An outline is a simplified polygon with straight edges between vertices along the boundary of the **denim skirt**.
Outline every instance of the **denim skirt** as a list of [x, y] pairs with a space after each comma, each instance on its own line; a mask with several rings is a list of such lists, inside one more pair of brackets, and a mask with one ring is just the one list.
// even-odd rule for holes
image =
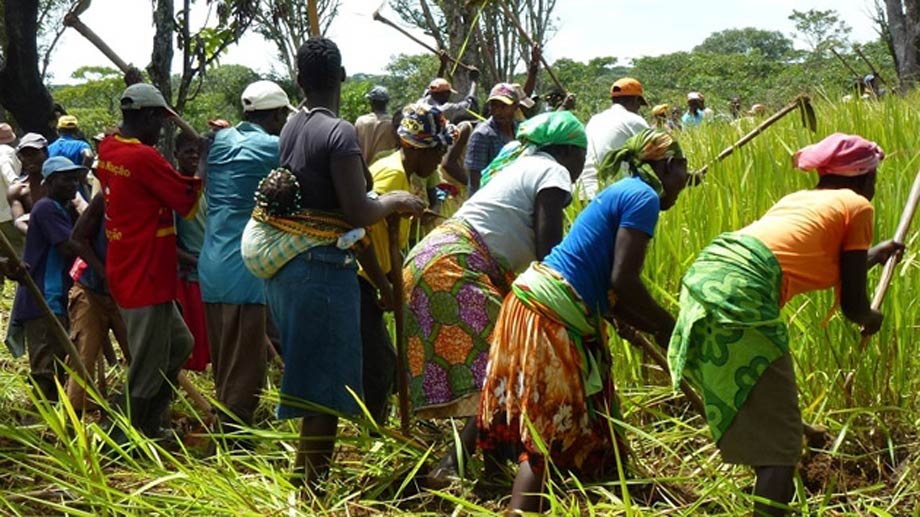
[[266, 281], [267, 301], [280, 335], [285, 366], [280, 389], [281, 395], [276, 417], [283, 419], [334, 413], [354, 416], [360, 412], [355, 397], [363, 398], [362, 371], [362, 347], [360, 331], [360, 294], [357, 276], [357, 266], [354, 254], [334, 247], [317, 247], [301, 254], [289, 262], [273, 277]]

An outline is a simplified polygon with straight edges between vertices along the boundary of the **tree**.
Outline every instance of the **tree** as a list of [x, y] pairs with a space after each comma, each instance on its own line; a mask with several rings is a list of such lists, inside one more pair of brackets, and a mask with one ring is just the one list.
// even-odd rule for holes
[[716, 54], [749, 54], [758, 50], [768, 60], [780, 61], [788, 58], [793, 51], [793, 42], [778, 31], [770, 31], [749, 27], [741, 29], [730, 29], [713, 33], [692, 51], [696, 52], [706, 52]]
[[793, 10], [788, 19], [794, 22], [796, 32], [792, 35], [802, 38], [813, 53], [823, 55], [827, 49], [848, 46], [851, 29], [847, 23], [840, 19], [836, 10], [819, 10], [811, 9], [807, 11]]
[[[468, 64], [476, 66], [482, 70], [482, 82], [487, 85], [510, 80], [522, 57], [529, 56], [529, 49], [513, 23], [504, 13], [501, 5], [506, 5], [515, 14], [537, 44], [544, 44], [553, 29], [553, 13], [557, 0], [504, 0], [500, 2], [465, 1], [461, 0], [441, 0], [432, 5], [426, 0], [394, 0], [393, 7], [402, 19], [421, 29], [435, 40], [436, 47]], [[467, 74], [456, 74], [453, 79], [455, 90], [465, 91], [469, 83]]]
[[0, 104], [15, 118], [22, 130], [37, 132], [50, 137], [55, 135], [50, 123], [52, 115], [52, 99], [42, 80], [39, 68], [39, 57], [37, 40], [39, 4], [38, 0], [4, 0], [3, 5], [3, 28], [2, 55], [0, 65]]
[[920, 51], [920, 0], [885, 0], [885, 15], [887, 19], [882, 26], [888, 36], [902, 90], [910, 89], [916, 84], [920, 70], [920, 59], [918, 55]]
[[[309, 36], [308, 2], [293, 0], [261, 0], [255, 15], [255, 30], [261, 35], [276, 46], [278, 58], [285, 66], [290, 77], [296, 77], [296, 54], [301, 45]], [[320, 24], [320, 32], [324, 35], [327, 31], [329, 26], [337, 15], [341, 4], [340, 0], [317, 0], [317, 7], [318, 17]]]
[[[177, 49], [181, 50], [181, 73], [177, 82], [177, 91], [173, 104], [179, 113], [183, 113], [187, 103], [195, 98], [200, 91], [208, 70], [214, 65], [229, 46], [239, 41], [254, 19], [258, 0], [206, 0], [208, 11], [204, 21], [198, 29], [193, 31], [191, 24], [191, 12], [193, 0], [181, 0], [182, 9], [176, 14], [174, 0], [157, 0], [154, 9], [154, 20], [155, 32], [151, 62], [147, 69], [152, 83], [158, 87], [167, 100], [173, 99], [173, 86], [171, 67], [174, 53], [172, 40], [175, 36]], [[172, 128], [169, 127], [161, 146], [164, 156], [172, 156]]]
[[[51, 56], [59, 40], [66, 28], [60, 21], [65, 13], [71, 8], [72, 0], [39, 0], [38, 4], [37, 25], [37, 33], [38, 53], [40, 57], [40, 71], [42, 79], [46, 79]], [[4, 26], [4, 14], [5, 2], [0, 0], [0, 41], [6, 41]]]

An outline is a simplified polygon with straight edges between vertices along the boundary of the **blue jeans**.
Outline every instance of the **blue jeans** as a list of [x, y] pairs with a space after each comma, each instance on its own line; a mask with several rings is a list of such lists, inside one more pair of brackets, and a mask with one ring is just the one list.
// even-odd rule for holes
[[303, 253], [288, 263], [273, 277], [266, 281], [267, 301], [281, 337], [282, 351], [285, 367], [281, 385], [281, 399], [276, 415], [281, 419], [316, 415], [326, 412], [323, 408], [347, 415], [357, 415], [360, 411], [355, 398], [346, 388], [352, 389], [357, 397], [363, 397], [362, 370], [362, 345], [360, 331], [360, 297], [357, 276], [357, 264], [353, 253], [332, 247], [318, 247]]

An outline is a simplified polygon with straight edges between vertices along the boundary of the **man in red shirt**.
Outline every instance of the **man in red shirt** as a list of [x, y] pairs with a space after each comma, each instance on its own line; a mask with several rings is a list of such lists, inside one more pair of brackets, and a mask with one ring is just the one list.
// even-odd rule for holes
[[122, 122], [120, 134], [108, 137], [99, 144], [99, 159], [97, 172], [105, 199], [106, 234], [109, 244], [106, 266], [106, 274], [112, 295], [124, 317], [132, 361], [128, 370], [125, 412], [134, 426], [150, 437], [160, 436], [160, 423], [169, 406], [179, 371], [193, 349], [193, 339], [182, 318], [176, 303], [178, 277], [177, 270], [176, 231], [172, 212], [188, 217], [194, 216], [202, 188], [201, 179], [180, 176], [155, 148], [163, 122], [174, 114], [157, 88], [139, 82], [127, 88], [121, 98]]

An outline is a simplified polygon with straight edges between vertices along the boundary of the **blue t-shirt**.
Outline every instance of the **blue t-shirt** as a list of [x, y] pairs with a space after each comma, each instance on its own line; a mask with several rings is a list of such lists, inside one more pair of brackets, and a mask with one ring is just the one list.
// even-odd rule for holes
[[617, 232], [619, 228], [628, 228], [641, 231], [652, 237], [658, 220], [660, 208], [660, 198], [652, 188], [637, 177], [631, 177], [619, 181], [606, 188], [579, 214], [569, 232], [560, 244], [555, 247], [543, 262], [562, 275], [574, 288], [589, 308], [602, 315], [609, 310], [607, 293], [611, 286], [611, 277]]
[[681, 118], [682, 126], [686, 128], [690, 127], [694, 127], [698, 126], [702, 124], [704, 120], [704, 114], [702, 110], [700, 110], [694, 115], [689, 111], [685, 112]]
[[[56, 201], [48, 197], [44, 197], [35, 204], [30, 213], [28, 229], [22, 260], [29, 265], [29, 272], [55, 314], [66, 318], [67, 310], [68, 292], [72, 284], [69, 274], [73, 259], [66, 259], [57, 251], [56, 246], [69, 240], [74, 222], [71, 213]], [[19, 323], [44, 317], [34, 299], [25, 287], [21, 285], [17, 288], [11, 320]]]
[[77, 165], [83, 165], [83, 150], [90, 149], [90, 145], [85, 141], [78, 139], [71, 135], [61, 134], [59, 138], [50, 144], [47, 149], [48, 153], [48, 157], [62, 156], [67, 158]]
[[214, 137], [207, 159], [207, 180], [205, 196], [208, 208], [205, 226], [205, 235], [197, 267], [203, 302], [240, 305], [245, 304], [265, 304], [264, 282], [250, 273], [243, 263], [240, 249], [242, 234], [254, 207], [254, 195], [259, 183], [273, 169], [279, 167], [279, 138], [264, 131], [260, 126], [246, 122], [242, 122], [235, 127], [221, 130]]

